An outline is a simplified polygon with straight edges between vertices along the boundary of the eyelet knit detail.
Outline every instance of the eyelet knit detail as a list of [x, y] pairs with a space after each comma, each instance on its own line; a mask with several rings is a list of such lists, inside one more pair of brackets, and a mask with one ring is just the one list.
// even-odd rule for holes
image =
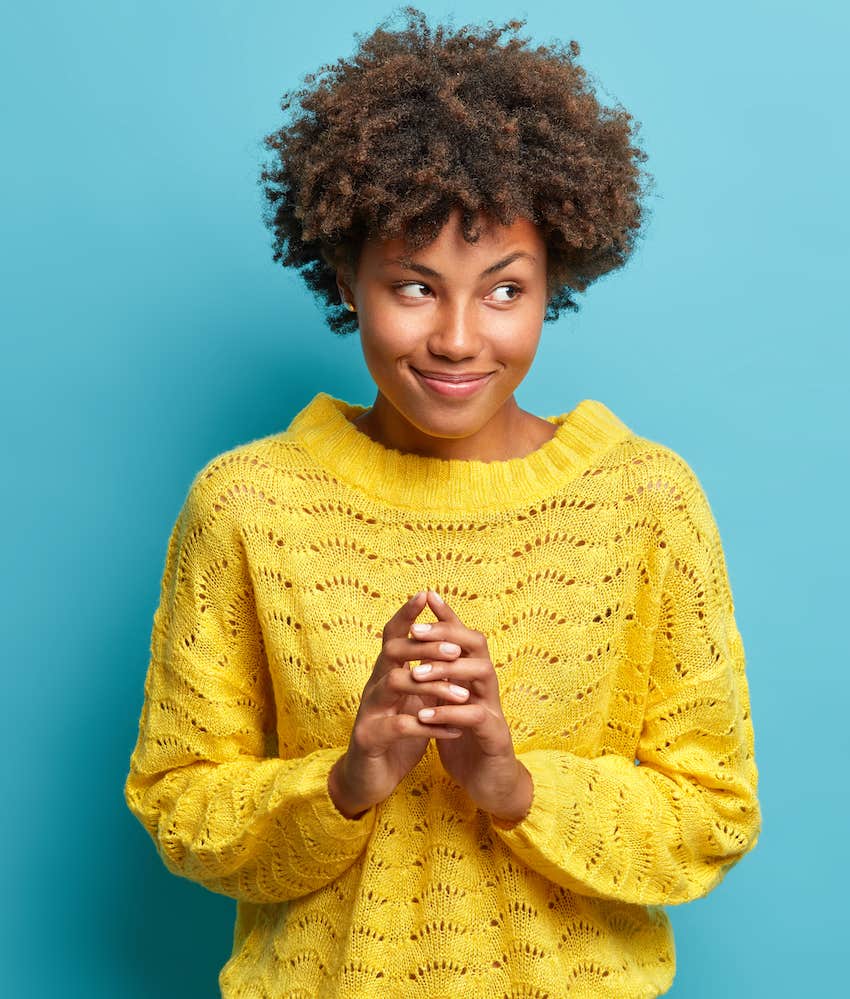
[[[232, 953], [218, 977], [222, 999], [431, 999], [519, 999], [652, 999], [670, 989], [676, 960], [672, 928], [663, 907], [705, 896], [756, 843], [761, 823], [745, 657], [717, 526], [697, 476], [675, 451], [634, 434], [601, 403], [587, 399], [557, 418], [555, 436], [525, 457], [503, 461], [445, 461], [385, 449], [350, 423], [363, 408], [321, 393], [284, 430], [217, 455], [196, 475], [170, 535], [154, 624], [138, 737], [125, 787], [127, 804], [149, 833], [169, 870], [238, 901]], [[352, 820], [336, 810], [327, 778], [349, 744], [365, 686], [373, 676], [386, 623], [410, 595], [428, 587], [438, 593], [466, 626], [485, 638], [513, 748], [534, 786], [528, 813], [510, 824], [481, 809], [449, 772], [434, 740], [389, 796]]]
[[595, 456], [632, 434], [630, 428], [599, 400], [583, 399], [569, 412], [545, 418], [559, 428], [551, 439], [524, 457], [488, 462], [476, 460], [443, 459], [404, 453], [374, 441], [351, 422], [368, 408], [320, 392], [291, 422], [288, 434], [300, 440], [316, 460], [342, 480], [379, 501], [421, 510], [507, 510], [548, 494], [562, 485], [565, 479], [583, 473], [592, 463]]

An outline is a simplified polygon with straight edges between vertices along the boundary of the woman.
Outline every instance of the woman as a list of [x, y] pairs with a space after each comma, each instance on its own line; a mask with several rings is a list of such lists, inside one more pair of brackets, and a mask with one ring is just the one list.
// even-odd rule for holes
[[369, 409], [318, 393], [284, 431], [219, 454], [196, 476], [170, 537], [138, 737], [125, 789], [128, 805], [149, 830], [168, 869], [238, 900], [233, 951], [219, 978], [224, 997], [657, 996], [669, 990], [675, 971], [674, 942], [664, 907], [704, 896], [757, 841], [761, 823], [744, 657], [720, 540], [706, 497], [689, 465], [671, 449], [637, 435], [601, 402], [585, 398], [562, 415], [540, 418], [520, 408], [513, 395], [535, 358], [543, 321], [575, 305], [571, 295], [628, 259], [641, 218], [641, 151], [631, 143], [630, 115], [600, 107], [575, 61], [579, 46], [532, 49], [502, 28], [432, 31], [412, 7], [402, 31], [378, 30], [299, 97], [300, 111], [266, 142], [277, 158], [263, 170], [279, 261], [298, 268], [328, 305], [331, 328], [357, 331], [377, 392]]

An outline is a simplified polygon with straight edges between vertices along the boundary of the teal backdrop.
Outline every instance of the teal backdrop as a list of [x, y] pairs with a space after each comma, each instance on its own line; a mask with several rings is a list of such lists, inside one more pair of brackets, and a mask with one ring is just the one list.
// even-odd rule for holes
[[[210, 999], [229, 951], [235, 902], [170, 875], [123, 801], [122, 787], [139, 720], [151, 627], [169, 532], [195, 472], [225, 448], [280, 430], [319, 389], [364, 404], [374, 398], [357, 340], [334, 337], [299, 278], [273, 264], [257, 181], [262, 136], [280, 123], [279, 98], [308, 72], [353, 50], [355, 33], [369, 33], [394, 7], [383, 2], [300, 4], [227, 0], [78, 0], [67, 2], [6, 3], [0, 33], [2, 407], [8, 447], [2, 491], [5, 720], [2, 729], [3, 992], [14, 997]], [[453, 15], [455, 24], [528, 16], [525, 32], [537, 41], [577, 39], [604, 101], [622, 103], [637, 117], [656, 183], [645, 237], [627, 268], [600, 281], [581, 298], [582, 310], [545, 327], [539, 355], [518, 395], [521, 405], [541, 415], [564, 412], [585, 396], [602, 400], [639, 433], [673, 447], [692, 465], [706, 490], [720, 528], [748, 662], [764, 825], [759, 845], [708, 898], [668, 910], [676, 930], [678, 974], [670, 995], [692, 999], [839, 995], [846, 986], [849, 662], [841, 628], [848, 591], [848, 249], [847, 6], [839, 2], [712, 2], [479, 2], [422, 5], [433, 21]]]

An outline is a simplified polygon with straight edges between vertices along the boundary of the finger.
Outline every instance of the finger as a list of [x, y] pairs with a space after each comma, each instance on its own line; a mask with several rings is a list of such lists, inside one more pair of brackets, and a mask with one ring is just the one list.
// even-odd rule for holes
[[367, 690], [364, 696], [367, 710], [378, 712], [395, 706], [401, 698], [410, 695], [419, 697], [427, 693], [455, 703], [462, 703], [469, 697], [469, 690], [459, 685], [452, 685], [446, 682], [435, 684], [433, 690], [423, 689], [423, 685], [414, 680], [410, 670], [404, 667], [395, 667], [384, 674], [372, 685]]
[[[413, 637], [411, 641], [420, 643], [420, 648], [428, 643], [439, 645], [442, 641], [458, 645], [462, 654], [484, 659], [489, 657], [489, 650], [486, 638], [482, 633], [460, 626], [449, 625], [442, 622], [432, 624], [415, 624], [411, 626]], [[419, 654], [415, 652], [407, 658], [424, 658], [428, 653]]]
[[434, 624], [416, 623], [411, 626], [411, 631], [415, 638], [427, 640], [448, 640], [460, 644], [465, 653], [482, 656], [488, 656], [486, 638], [482, 633], [468, 628], [437, 592], [430, 589], [427, 593], [427, 603], [439, 620]]
[[468, 703], [470, 696], [470, 689], [462, 685], [451, 683], [446, 680], [429, 683], [421, 683], [417, 685], [416, 695], [421, 698], [426, 697], [432, 697], [450, 703]]
[[464, 729], [471, 729], [479, 735], [492, 717], [483, 705], [477, 704], [468, 704], [464, 705], [441, 705], [434, 707], [421, 708], [417, 714], [417, 720], [428, 725], [448, 725]]
[[403, 714], [377, 717], [370, 722], [367, 732], [368, 741], [377, 749], [385, 749], [402, 739], [415, 738], [454, 738], [463, 733], [461, 729], [454, 725], [424, 724], [415, 716]]
[[511, 744], [510, 732], [504, 718], [496, 715], [480, 703], [463, 705], [443, 705], [419, 709], [417, 720], [427, 726], [436, 725], [461, 729], [474, 734], [485, 752], [496, 754], [506, 752]]
[[462, 647], [455, 642], [448, 642], [436, 641], [426, 642], [408, 638], [394, 638], [384, 643], [383, 655], [392, 660], [392, 665], [400, 665], [413, 660], [432, 659], [452, 659], [462, 654]]
[[462, 686], [484, 699], [499, 698], [498, 679], [490, 659], [483, 660], [468, 658], [459, 658], [451, 661], [432, 661], [423, 662], [413, 668], [410, 672], [412, 679], [429, 693], [432, 683], [450, 683]]
[[385, 624], [383, 634], [385, 638], [403, 637], [407, 636], [411, 624], [424, 608], [427, 598], [427, 591], [420, 591], [408, 599]]
[[435, 590], [429, 589], [426, 593], [427, 601], [428, 605], [440, 621], [447, 621], [459, 624], [463, 626], [463, 622], [440, 594]]
[[382, 633], [382, 649], [374, 668], [373, 673], [378, 675], [405, 661], [388, 654], [388, 644], [407, 638], [412, 623], [425, 607], [427, 600], [427, 591], [420, 591], [408, 599], [385, 624]]

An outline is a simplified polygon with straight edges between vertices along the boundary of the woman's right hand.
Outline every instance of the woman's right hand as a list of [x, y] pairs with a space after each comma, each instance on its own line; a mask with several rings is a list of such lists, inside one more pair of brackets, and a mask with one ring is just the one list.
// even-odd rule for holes
[[420, 723], [417, 716], [420, 708], [433, 706], [441, 699], [458, 702], [446, 689], [444, 699], [423, 693], [423, 684], [412, 677], [409, 667], [410, 660], [452, 660], [460, 654], [460, 647], [442, 648], [440, 642], [429, 643], [409, 637], [410, 627], [426, 604], [427, 590], [411, 597], [389, 620], [383, 630], [382, 649], [364, 689], [347, 750], [330, 771], [328, 791], [335, 806], [345, 817], [356, 818], [373, 805], [386, 799], [421, 758], [431, 738], [458, 738], [461, 734], [461, 729]]

